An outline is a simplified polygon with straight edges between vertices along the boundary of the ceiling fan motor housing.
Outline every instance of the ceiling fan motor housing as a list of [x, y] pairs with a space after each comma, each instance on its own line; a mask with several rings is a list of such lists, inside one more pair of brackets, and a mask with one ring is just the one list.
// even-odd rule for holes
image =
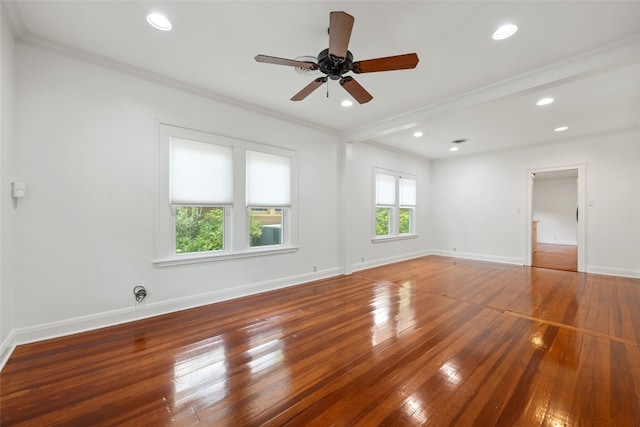
[[351, 52], [347, 51], [346, 58], [338, 58], [329, 54], [329, 49], [325, 49], [319, 53], [317, 60], [320, 71], [329, 76], [330, 79], [335, 80], [341, 79], [343, 74], [351, 70], [353, 63], [353, 56]]

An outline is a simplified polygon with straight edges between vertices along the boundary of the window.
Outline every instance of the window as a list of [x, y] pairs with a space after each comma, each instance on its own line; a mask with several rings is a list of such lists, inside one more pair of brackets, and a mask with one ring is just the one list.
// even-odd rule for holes
[[175, 254], [223, 250], [225, 246], [224, 212], [233, 203], [233, 159], [231, 147], [173, 137], [170, 141], [170, 204], [174, 208], [175, 228]]
[[208, 207], [176, 206], [175, 225], [176, 232], [175, 249], [175, 254], [210, 251], [224, 250], [224, 208]]
[[414, 234], [414, 218], [416, 202], [416, 181], [413, 179], [399, 177], [399, 186], [400, 190], [399, 195], [399, 234]]
[[376, 172], [376, 236], [386, 236], [392, 234], [392, 224], [391, 220], [394, 214], [394, 209], [396, 205], [396, 177], [389, 175]]
[[295, 151], [169, 125], [160, 124], [157, 259], [155, 263], [160, 266], [249, 256], [295, 250]]
[[250, 226], [249, 231], [251, 247], [264, 246], [281, 245], [283, 242], [283, 209], [263, 209], [249, 208]]
[[283, 241], [284, 227], [284, 210], [290, 208], [291, 202], [291, 161], [289, 157], [254, 151], [247, 151], [246, 167], [247, 173], [247, 205], [249, 213], [249, 234], [251, 247], [280, 245]]
[[411, 236], [415, 236], [416, 181], [416, 180], [392, 171], [375, 170], [375, 225], [374, 240], [396, 237]]

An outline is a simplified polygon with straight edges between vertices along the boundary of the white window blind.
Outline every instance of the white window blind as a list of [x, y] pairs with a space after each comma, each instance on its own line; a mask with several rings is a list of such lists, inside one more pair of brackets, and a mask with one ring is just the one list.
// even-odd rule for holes
[[233, 201], [233, 165], [232, 148], [230, 147], [172, 137], [170, 153], [170, 183], [171, 187], [170, 200], [172, 205], [231, 205]]
[[376, 205], [395, 205], [396, 201], [396, 179], [394, 176], [378, 173], [376, 173]]
[[400, 197], [399, 202], [400, 206], [416, 206], [416, 181], [412, 179], [401, 178], [399, 179], [400, 193]]
[[291, 205], [291, 191], [292, 161], [289, 157], [247, 150], [247, 168], [246, 172], [247, 188], [247, 205], [250, 207], [287, 207]]

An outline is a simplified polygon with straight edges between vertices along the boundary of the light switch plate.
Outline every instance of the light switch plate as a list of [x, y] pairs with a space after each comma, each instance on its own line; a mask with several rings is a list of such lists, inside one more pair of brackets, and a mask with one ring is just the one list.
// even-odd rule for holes
[[21, 182], [12, 182], [11, 185], [11, 193], [12, 197], [17, 199], [24, 198], [26, 194], [26, 184]]

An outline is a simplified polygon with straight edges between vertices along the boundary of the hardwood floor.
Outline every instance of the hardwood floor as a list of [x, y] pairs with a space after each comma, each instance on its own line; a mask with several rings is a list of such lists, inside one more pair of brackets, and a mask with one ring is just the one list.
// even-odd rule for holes
[[569, 245], [551, 244], [537, 243], [537, 250], [532, 255], [532, 266], [536, 267], [547, 268], [570, 271], [577, 271], [577, 254], [578, 254], [576, 245]]
[[430, 256], [330, 279], [81, 334], [18, 347], [1, 373], [0, 424], [4, 426], [92, 425], [313, 426], [373, 425], [398, 426], [640, 426], [640, 280]]

